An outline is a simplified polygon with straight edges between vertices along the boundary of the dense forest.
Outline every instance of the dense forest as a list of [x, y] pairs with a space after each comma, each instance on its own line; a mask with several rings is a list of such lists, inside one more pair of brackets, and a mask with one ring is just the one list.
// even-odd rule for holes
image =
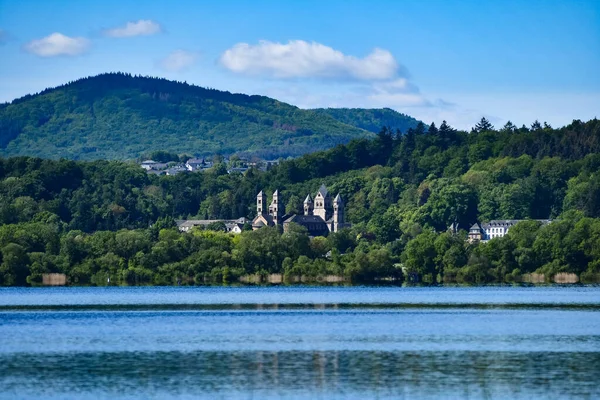
[[349, 125], [357, 127], [371, 132], [376, 133], [384, 126], [394, 128], [404, 132], [410, 128], [416, 128], [419, 121], [411, 117], [388, 108], [378, 109], [339, 108], [327, 108], [325, 109], [314, 109], [315, 113], [329, 115], [337, 120]]
[[[287, 276], [340, 274], [360, 283], [384, 277], [431, 283], [476, 283], [520, 281], [522, 273], [538, 272], [550, 277], [560, 272], [577, 273], [583, 281], [597, 281], [600, 276], [600, 121], [576, 121], [558, 130], [536, 121], [529, 127], [518, 128], [510, 122], [497, 130], [484, 118], [469, 132], [457, 131], [444, 122], [440, 126], [420, 124], [403, 132], [385, 126], [373, 139], [365, 138], [284, 162], [267, 172], [251, 169], [245, 174], [228, 174], [225, 165], [218, 164], [208, 172], [163, 176], [150, 175], [136, 165], [117, 161], [95, 161], [49, 160], [25, 157], [0, 159], [0, 283], [6, 285], [37, 284], [45, 272], [63, 272], [75, 284], [105, 284], [108, 275], [113, 283], [146, 284], [203, 283], [206, 279], [229, 282], [244, 274], [281, 272]], [[222, 218], [253, 217], [256, 192], [262, 189], [270, 193], [279, 188], [289, 212], [298, 212], [305, 194], [316, 191], [322, 182], [346, 200], [346, 214], [353, 227], [325, 237], [309, 238], [300, 225], [283, 234], [277, 227], [244, 232], [238, 235], [201, 229], [179, 234], [174, 224], [174, 218]], [[492, 219], [531, 219], [514, 226], [505, 237], [482, 243], [467, 243], [466, 232], [474, 222]], [[554, 222], [543, 226], [532, 219], [552, 218]], [[462, 230], [456, 234], [447, 229], [455, 221]]]
[[121, 160], [134, 159], [147, 152], [163, 150], [197, 156], [240, 153], [252, 154], [265, 159], [293, 156], [329, 148], [356, 138], [373, 136], [381, 126], [390, 124], [403, 129], [414, 128], [419, 121], [389, 109], [377, 110], [350, 109], [304, 110], [264, 96], [251, 96], [198, 87], [185, 83], [119, 73], [110, 73], [82, 79], [33, 95], [29, 95], [0, 106], [0, 156], [35, 156], [52, 159], [65, 158], [80, 160], [111, 159]]

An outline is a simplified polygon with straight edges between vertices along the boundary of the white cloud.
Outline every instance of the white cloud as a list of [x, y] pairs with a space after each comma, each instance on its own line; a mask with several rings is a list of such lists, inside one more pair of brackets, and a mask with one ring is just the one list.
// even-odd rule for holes
[[232, 72], [253, 75], [260, 75], [278, 78], [323, 78], [348, 79], [369, 81], [390, 79], [396, 77], [402, 68], [389, 51], [377, 48], [363, 58], [346, 55], [339, 51], [325, 45], [314, 42], [310, 43], [302, 40], [293, 40], [285, 44], [266, 41], [260, 41], [256, 46], [245, 43], [239, 43], [224, 52], [220, 58], [221, 64]]
[[343, 104], [360, 107], [428, 107], [432, 104], [420, 93], [418, 87], [409, 81], [406, 69], [401, 66], [389, 51], [377, 48], [364, 58], [359, 58], [347, 55], [330, 47], [318, 43], [295, 40], [284, 44], [262, 41], [255, 45], [240, 43], [224, 52], [220, 60], [221, 64], [231, 71], [242, 74], [264, 76], [275, 78], [329, 78], [326, 83], [329, 88], [324, 91], [318, 88], [316, 94], [300, 96], [302, 104], [320, 103], [319, 106], [333, 106]]
[[417, 92], [419, 91], [418, 87], [405, 78], [397, 78], [397, 79], [379, 82], [373, 83], [372, 87], [375, 92], [384, 93], [398, 93]]
[[41, 57], [68, 56], [73, 56], [81, 54], [87, 51], [90, 46], [90, 42], [88, 39], [81, 37], [69, 37], [60, 33], [56, 32], [48, 36], [41, 39], [31, 41], [24, 46], [25, 50]]
[[287, 83], [285, 86], [273, 84], [265, 88], [261, 91], [268, 96], [293, 104], [301, 108], [341, 107], [360, 108], [378, 108], [389, 107], [410, 114], [419, 109], [430, 108], [435, 106], [424, 96], [418, 92], [397, 92], [393, 93], [374, 90], [373, 86], [361, 84], [347, 85], [339, 84], [325, 85]]
[[392, 108], [415, 107], [427, 107], [431, 106], [430, 101], [420, 94], [408, 93], [375, 93], [367, 97], [372, 107], [388, 107]]
[[160, 24], [154, 21], [150, 20], [140, 20], [136, 22], [127, 22], [124, 26], [108, 29], [103, 32], [105, 36], [117, 38], [139, 36], [146, 36], [156, 34], [162, 32], [162, 28]]
[[184, 70], [190, 67], [196, 62], [198, 58], [198, 54], [194, 52], [190, 52], [182, 50], [176, 50], [172, 52], [160, 62], [160, 67], [167, 71], [176, 72]]
[[[416, 84], [410, 80], [408, 72], [389, 51], [377, 48], [364, 58], [346, 55], [339, 51], [319, 43], [296, 40], [284, 44], [267, 41], [262, 41], [255, 45], [239, 43], [224, 52], [220, 58], [220, 63], [226, 68], [234, 73], [276, 79], [268, 81], [258, 80], [254, 83], [263, 86], [259, 91], [303, 108], [332, 107], [346, 107], [375, 108], [388, 107], [415, 117], [427, 123], [435, 120], [438, 125], [444, 119], [458, 128], [469, 128], [484, 115], [494, 118], [487, 113], [483, 113], [478, 106], [464, 107], [422, 94]], [[277, 79], [287, 80], [283, 82]]]
[[372, 85], [370, 93], [366, 96], [368, 100], [373, 106], [380, 107], [390, 107], [394, 108], [411, 107], [427, 107], [432, 105], [430, 101], [420, 94], [418, 87], [411, 83], [406, 78], [400, 78], [395, 80], [382, 82], [378, 82]]

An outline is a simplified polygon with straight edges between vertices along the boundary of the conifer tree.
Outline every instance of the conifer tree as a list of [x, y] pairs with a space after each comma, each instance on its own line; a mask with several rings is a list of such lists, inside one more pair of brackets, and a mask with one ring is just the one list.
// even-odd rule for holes
[[533, 124], [531, 126], [531, 131], [538, 131], [542, 129], [542, 127], [539, 121], [537, 120], [535, 120]]
[[436, 126], [434, 122], [432, 122], [429, 127], [428, 130], [428, 132], [430, 135], [437, 136], [439, 132], [437, 127]]
[[442, 143], [442, 147], [445, 149], [449, 147], [453, 142], [454, 141], [455, 129], [454, 129], [444, 120], [440, 126], [438, 134], [439, 134]]
[[502, 132], [506, 132], [511, 133], [516, 131], [517, 129], [517, 127], [509, 120], [503, 127], [501, 130]]
[[425, 134], [426, 127], [424, 123], [423, 122], [419, 122], [416, 127], [415, 130], [415, 134], [418, 136]]
[[494, 126], [484, 117], [480, 118], [482, 119], [475, 125], [475, 127], [471, 130], [477, 133], [485, 132], [486, 131], [490, 131], [494, 130]]

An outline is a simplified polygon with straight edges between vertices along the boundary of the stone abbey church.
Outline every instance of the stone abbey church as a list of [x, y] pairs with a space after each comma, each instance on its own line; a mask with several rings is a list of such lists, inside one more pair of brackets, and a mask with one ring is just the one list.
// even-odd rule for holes
[[310, 236], [325, 236], [330, 232], [336, 232], [343, 228], [351, 226], [345, 220], [344, 204], [339, 194], [332, 200], [326, 187], [323, 184], [314, 198], [314, 201], [309, 193], [304, 201], [304, 215], [299, 215], [295, 214], [289, 215], [284, 215], [283, 204], [281, 204], [278, 189], [273, 194], [272, 201], [268, 208], [268, 213], [265, 209], [267, 201], [267, 197], [262, 190], [257, 196], [257, 215], [252, 224], [253, 231], [265, 226], [271, 226], [282, 225], [285, 232], [288, 228], [290, 223], [296, 223], [307, 228]]

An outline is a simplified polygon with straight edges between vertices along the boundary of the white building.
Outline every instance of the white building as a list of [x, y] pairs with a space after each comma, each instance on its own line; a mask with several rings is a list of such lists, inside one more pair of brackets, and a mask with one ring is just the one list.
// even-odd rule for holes
[[[493, 220], [485, 224], [476, 223], [470, 228], [468, 236], [470, 242], [479, 241], [486, 242], [492, 239], [505, 236], [511, 227], [524, 220]], [[540, 222], [544, 225], [553, 221], [547, 219], [545, 220], [534, 220]]]
[[205, 163], [204, 159], [203, 159], [191, 158], [193, 159], [188, 159], [185, 165], [186, 168], [191, 172], [204, 168], [205, 164]]
[[213, 223], [218, 222], [223, 222], [225, 225], [225, 231], [237, 234], [242, 232], [243, 225], [249, 221], [244, 217], [234, 220], [176, 220], [177, 226], [180, 232], [189, 232], [193, 227], [200, 226], [205, 227]]
[[225, 223], [226, 229], [227, 232], [237, 234], [241, 233], [243, 230], [243, 224], [237, 223]]
[[167, 167], [167, 163], [161, 163], [151, 160], [144, 160], [140, 165], [142, 168], [148, 171], [155, 170], [161, 170]]

